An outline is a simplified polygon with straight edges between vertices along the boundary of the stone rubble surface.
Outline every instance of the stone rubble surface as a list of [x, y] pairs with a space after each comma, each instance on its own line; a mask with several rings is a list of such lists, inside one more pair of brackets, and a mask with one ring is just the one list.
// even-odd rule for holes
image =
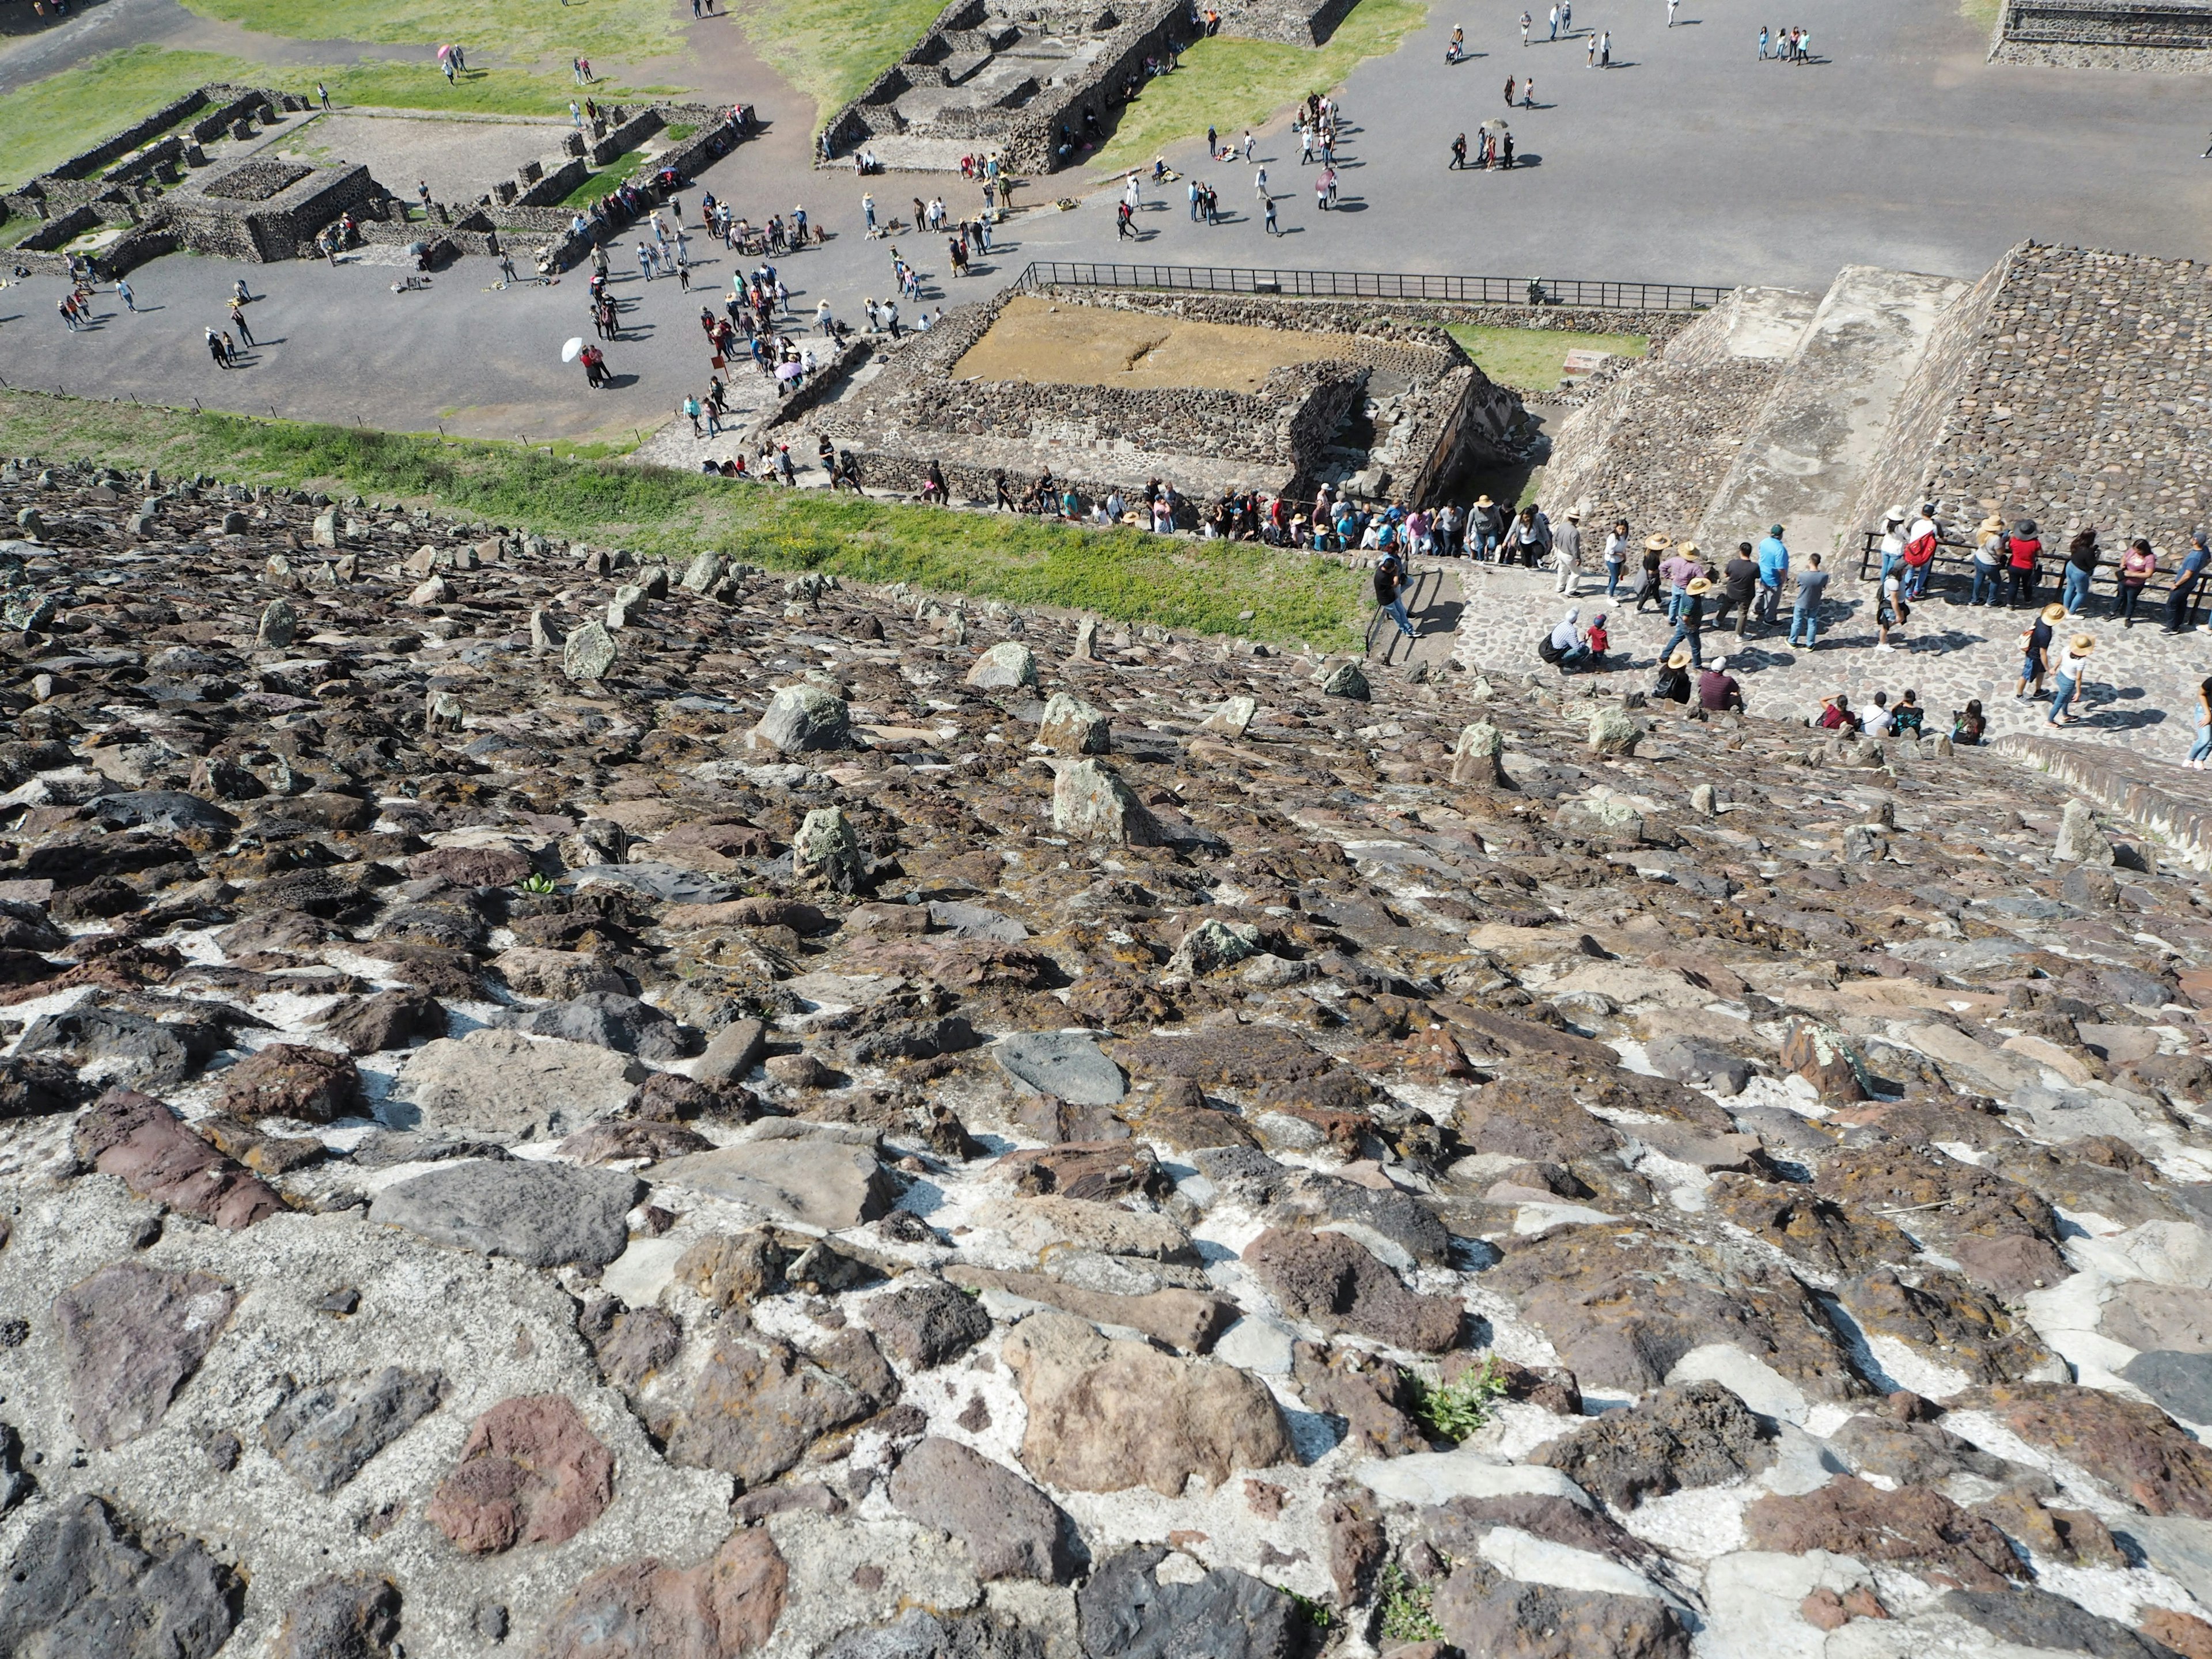
[[0, 495], [40, 516], [0, 556], [13, 595], [0, 785], [0, 1650], [15, 1655], [1087, 1659], [1158, 1655], [1664, 1659], [2051, 1651], [2212, 1659], [2211, 913], [2154, 844], [1999, 757], [1672, 714], [1462, 668], [1350, 680], [1330, 661], [728, 567], [691, 584], [623, 555], [370, 505], [14, 463]]

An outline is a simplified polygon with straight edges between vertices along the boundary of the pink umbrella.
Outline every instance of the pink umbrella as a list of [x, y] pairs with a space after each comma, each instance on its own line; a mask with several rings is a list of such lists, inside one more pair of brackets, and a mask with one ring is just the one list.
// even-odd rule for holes
[[439, 46], [437, 49], [436, 56], [441, 62], [450, 56], [453, 49], [451, 44]]

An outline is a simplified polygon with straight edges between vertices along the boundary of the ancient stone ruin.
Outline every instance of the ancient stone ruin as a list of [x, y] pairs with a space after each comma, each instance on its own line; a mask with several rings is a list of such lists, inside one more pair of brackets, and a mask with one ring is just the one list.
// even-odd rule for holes
[[1088, 499], [1117, 489], [1127, 496], [1157, 477], [1194, 500], [1247, 489], [1309, 500], [1324, 480], [1362, 495], [1432, 503], [1476, 461], [1497, 459], [1514, 448], [1522, 413], [1517, 395], [1491, 382], [1442, 328], [1393, 318], [1388, 309], [1257, 296], [1172, 295], [1144, 290], [1043, 287], [951, 310], [835, 402], [806, 414], [805, 422], [854, 455], [868, 487], [917, 491], [932, 461], [940, 465], [956, 497], [991, 501], [1001, 469], [1018, 489], [1047, 467]]

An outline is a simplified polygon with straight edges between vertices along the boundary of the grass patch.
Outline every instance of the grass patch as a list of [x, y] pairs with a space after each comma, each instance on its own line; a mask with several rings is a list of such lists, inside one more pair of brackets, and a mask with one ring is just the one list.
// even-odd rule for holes
[[673, 123], [664, 127], [660, 135], [669, 145], [680, 144], [696, 133], [697, 130], [696, 123]]
[[757, 54], [796, 88], [816, 100], [816, 127], [831, 112], [853, 99], [919, 40], [944, 6], [944, 0], [888, 0], [888, 3], [870, 3], [870, 0], [754, 0], [736, 15]]
[[143, 44], [107, 53], [77, 67], [40, 79], [0, 99], [0, 184], [11, 190], [105, 137], [144, 118], [166, 103], [208, 82], [241, 78], [255, 67], [224, 55], [195, 52], [173, 52]]
[[291, 38], [432, 46], [458, 41], [470, 55], [560, 64], [576, 56], [632, 63], [676, 53], [684, 45], [673, 8], [662, 0], [574, 0], [517, 4], [500, 0], [186, 0], [191, 9], [203, 15], [234, 21], [251, 30]]
[[617, 156], [605, 168], [591, 174], [559, 203], [561, 206], [587, 207], [613, 192], [635, 171], [644, 160], [644, 151], [633, 149]]
[[1989, 32], [1995, 31], [2002, 7], [2002, 0], [1960, 0], [1960, 12], [1979, 30]]
[[1451, 324], [1445, 327], [1490, 378], [1499, 384], [1529, 392], [1549, 392], [1556, 389], [1563, 374], [1566, 354], [1572, 349], [1599, 349], [1629, 356], [1644, 356], [1649, 346], [1648, 336], [1632, 333], [1592, 333], [1557, 330]]
[[[468, 71], [449, 87], [434, 64], [412, 65], [380, 61], [330, 67], [272, 66], [211, 53], [138, 46], [120, 50], [36, 82], [0, 100], [0, 187], [13, 188], [200, 85], [226, 81], [312, 96], [318, 82], [327, 86], [336, 104], [488, 114], [564, 115], [575, 88], [569, 76], [506, 69]], [[603, 99], [683, 92], [672, 87], [625, 88], [604, 81], [594, 90]]]
[[1416, 1580], [1395, 1560], [1385, 1566], [1377, 1584], [1382, 1635], [1392, 1643], [1418, 1643], [1441, 1639], [1445, 1632], [1432, 1612], [1432, 1588]]
[[1359, 62], [1395, 52], [1408, 34], [1422, 26], [1428, 12], [1425, 0], [1361, 0], [1324, 46], [1317, 49], [1218, 36], [1196, 41], [1182, 55], [1179, 70], [1149, 82], [1139, 97], [1122, 111], [1118, 128], [1092, 164], [1108, 170], [1147, 164], [1171, 144], [1213, 125], [1226, 133], [1259, 127], [1290, 104], [1340, 84]]
[[1448, 1385], [1432, 1386], [1416, 1379], [1415, 1419], [1432, 1438], [1458, 1443], [1475, 1432], [1486, 1421], [1493, 1401], [1503, 1395], [1508, 1385], [1492, 1355], [1479, 1371], [1468, 1370]]
[[464, 517], [682, 559], [706, 549], [777, 569], [816, 570], [866, 581], [899, 581], [1021, 605], [1058, 605], [1173, 628], [1341, 648], [1353, 644], [1363, 612], [1361, 574], [1322, 559], [1259, 547], [1161, 538], [1132, 530], [1091, 531], [1016, 517], [919, 507], [713, 480], [692, 473], [562, 458], [507, 445], [197, 412], [0, 392], [0, 453], [86, 457], [131, 471], [153, 465], [171, 474], [212, 473], [226, 480], [416, 501]]

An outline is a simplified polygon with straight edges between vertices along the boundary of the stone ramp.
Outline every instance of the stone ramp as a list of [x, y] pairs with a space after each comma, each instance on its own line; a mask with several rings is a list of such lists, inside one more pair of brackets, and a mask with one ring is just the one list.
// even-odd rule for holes
[[1367, 659], [1385, 666], [1402, 668], [1419, 661], [1439, 668], [1453, 655], [1465, 605], [1458, 574], [1434, 565], [1415, 570], [1405, 592], [1407, 611], [1417, 631], [1414, 638], [1408, 641], [1377, 608], [1370, 617], [1364, 638]]
[[[1808, 325], [1800, 331], [1781, 373], [1697, 526], [1698, 539], [1715, 557], [1740, 541], [1753, 540], [1771, 523], [1784, 524], [1794, 550], [1830, 557], [1859, 528], [1850, 514], [1859, 485], [1887, 432], [1899, 398], [1928, 349], [1940, 317], [1970, 286], [1957, 279], [1857, 265], [1841, 270]], [[1769, 326], [1759, 341], [1768, 343], [1781, 330]]]
[[1627, 518], [1638, 537], [1657, 531], [1679, 538], [1688, 533], [1703, 513], [1820, 302], [1812, 294], [1778, 289], [1738, 289], [1654, 355], [1626, 371], [1571, 413], [1554, 434], [1541, 497], [1554, 516], [1570, 507], [1581, 506], [1587, 532], [1617, 518]]

